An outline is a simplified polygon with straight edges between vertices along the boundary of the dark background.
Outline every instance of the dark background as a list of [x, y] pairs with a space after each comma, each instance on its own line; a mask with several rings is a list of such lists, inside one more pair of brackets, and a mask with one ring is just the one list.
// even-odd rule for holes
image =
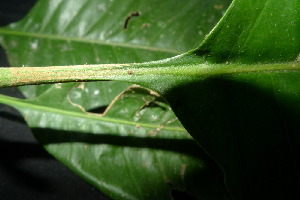
[[[109, 200], [102, 193], [88, 184], [51, 156], [37, 143], [30, 130], [27, 126], [22, 117], [17, 111], [10, 107], [0, 104], [0, 199], [7, 200], [13, 199], [16, 200], [22, 199], [39, 200], [70, 199]], [[0, 0], [0, 27], [15, 21], [19, 20], [24, 17], [37, 0], [9, 0], [11, 1]], [[22, 94], [15, 88], [0, 88], [0, 93], [3, 94], [20, 98], [23, 98]], [[4, 50], [0, 46], [0, 66], [9, 66]]]

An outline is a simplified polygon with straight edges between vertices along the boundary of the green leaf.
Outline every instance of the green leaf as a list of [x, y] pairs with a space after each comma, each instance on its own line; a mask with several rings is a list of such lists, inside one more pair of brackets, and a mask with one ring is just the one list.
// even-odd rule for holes
[[194, 53], [204, 55], [208, 61], [223, 63], [227, 62], [244, 63], [269, 63], [280, 62], [295, 61], [300, 52], [300, 39], [299, 35], [300, 29], [299, 23], [300, 17], [300, 3], [296, 0], [283, 1], [267, 0], [260, 1], [256, 0], [244, 1], [246, 0], [235, 0], [227, 11], [228, 12], [208, 37]]
[[299, 59], [300, 51], [300, 4], [299, 0], [281, 1], [272, 0], [260, 1], [235, 0], [232, 4], [224, 17], [207, 38], [197, 49], [179, 57], [158, 62], [145, 64], [145, 68], [151, 68], [148, 73], [156, 73], [155, 77], [139, 76], [137, 71], [136, 81], [145, 86], [161, 92], [171, 105], [174, 111], [187, 130], [208, 153], [221, 165], [225, 173], [225, 180], [228, 189], [234, 199], [292, 199], [299, 198], [300, 142], [299, 134], [300, 104], [300, 89], [299, 85], [300, 67]]
[[[7, 27], [0, 28], [0, 42], [7, 52], [9, 61], [12, 66], [40, 66], [77, 64], [143, 62], [160, 59], [176, 55], [197, 46], [199, 41], [205, 36], [218, 21], [229, 4], [231, 0], [222, 1], [218, 0], [192, 0], [188, 3], [178, 0], [170, 0], [162, 2], [157, 0], [153, 0], [149, 2], [142, 0], [123, 1], [119, 0], [104, 0], [100, 2], [96, 0], [83, 0], [78, 2], [71, 0], [55, 0], [53, 1], [39, 1], [29, 15], [19, 22], [11, 24]], [[128, 87], [128, 83], [113, 83], [103, 82], [101, 83], [89, 83], [85, 85], [86, 90], [81, 105], [87, 110], [107, 105], [121, 91]], [[48, 88], [56, 86], [48, 85], [20, 87], [24, 95], [28, 98], [32, 98], [44, 93]], [[130, 13], [140, 11], [141, 16], [130, 19], [127, 29], [123, 27], [126, 20]], [[188, 25], [194, 28], [184, 28]]]
[[[61, 161], [98, 188], [114, 199], [172, 199], [171, 190], [185, 191], [200, 199], [228, 199], [226, 190], [222, 181], [222, 174], [217, 169], [214, 163], [198, 146], [182, 126], [167, 104], [158, 96], [151, 91], [136, 86], [132, 86], [122, 93], [116, 98], [103, 115], [85, 112], [81, 106], [75, 103], [78, 98], [75, 93], [78, 88], [71, 84], [61, 84], [59, 90], [53, 88], [37, 98], [30, 100], [24, 100], [1, 96], [1, 102], [14, 107], [21, 112], [38, 140], [42, 144]], [[53, 99], [49, 97], [54, 95], [59, 98]], [[79, 89], [83, 89], [83, 84]]]
[[[21, 87], [23, 95], [34, 100], [24, 101], [1, 96], [1, 102], [14, 106], [22, 112], [39, 141], [45, 145], [47, 150], [81, 176], [113, 198], [120, 199], [171, 199], [170, 190], [175, 189], [184, 190], [199, 198], [214, 199], [226, 199], [227, 195], [221, 182], [222, 176], [215, 165], [193, 142], [183, 129], [169, 129], [161, 126], [170, 120], [173, 124], [174, 117], [166, 117], [171, 113], [164, 102], [162, 107], [152, 107], [142, 111], [140, 118], [119, 113], [124, 104], [120, 100], [116, 101], [104, 118], [83, 112], [107, 106], [115, 96], [128, 87], [129, 83], [109, 82], [98, 83], [46, 85]], [[25, 19], [0, 30], [0, 40], [7, 52], [10, 63], [14, 66], [38, 66], [75, 64], [141, 62], [166, 58], [196, 47], [222, 15], [230, 1], [216, 0], [212, 1], [192, 0], [188, 2], [170, 0], [161, 2], [157, 0], [151, 1], [96, 1], [53, 0], [55, 1], [40, 1]], [[130, 113], [140, 112], [141, 101], [137, 104], [134, 99], [125, 104], [138, 106], [130, 109]], [[125, 31], [124, 25], [131, 13], [139, 12], [140, 16], [130, 18]], [[131, 96], [141, 99], [148, 98], [149, 94], [144, 92]], [[160, 117], [159, 112], [163, 117], [153, 121], [154, 114]], [[189, 174], [182, 180], [182, 172]], [[101, 152], [105, 153], [101, 158], [97, 157]], [[147, 127], [139, 125], [141, 120]], [[85, 165], [81, 163], [94, 163]]]
[[[234, 199], [300, 199], [298, 190], [299, 186], [300, 143], [298, 122], [300, 118], [300, 99], [299, 76], [300, 64], [299, 60], [300, 46], [299, 34], [300, 30], [300, 2], [296, 0], [283, 1], [271, 0], [234, 0], [224, 17], [200, 46], [195, 50], [177, 57], [156, 62], [109, 67], [95, 68], [95, 66], [64, 68], [59, 72], [53, 72], [60, 77], [52, 81], [97, 80], [116, 80], [133, 82], [145, 86], [161, 93], [171, 105], [180, 120], [188, 131], [207, 152], [220, 164], [225, 172], [227, 186]], [[85, 72], [82, 79], [78, 76], [79, 72]], [[13, 69], [7, 73], [14, 71], [22, 72], [22, 69]], [[67, 73], [66, 78], [61, 77], [62, 73]], [[46, 72], [52, 70], [47, 67]]]
[[[207, 38], [197, 49], [183, 55], [161, 61], [138, 64], [100, 67], [86, 66], [60, 68], [61, 72], [53, 73], [61, 77], [62, 72], [68, 74], [63, 81], [81, 80], [77, 74], [86, 70], [82, 79], [91, 80], [117, 80], [138, 83], [161, 93], [171, 105], [175, 113], [188, 131], [207, 152], [221, 165], [225, 173], [225, 181], [233, 199], [300, 199], [298, 190], [299, 186], [300, 143], [298, 122], [300, 118], [300, 90], [299, 86], [300, 64], [300, 40], [299, 36], [300, 22], [299, 18], [300, 2], [296, 0], [284, 1], [267, 0], [263, 1], [257, 1], [235, 0], [224, 17]], [[50, 72], [51, 68], [43, 69]], [[250, 9], [249, 13], [246, 8]]]
[[[71, 0], [56, 0], [48, 2], [40, 1], [25, 19], [1, 29], [1, 43], [5, 48], [9, 56], [10, 63], [14, 66], [31, 66], [106, 63], [142, 62], [162, 59], [182, 53], [196, 46], [218, 21], [229, 4], [230, 0], [225, 1], [217, 0], [210, 1], [192, 0], [188, 2], [168, 0], [163, 2], [156, 0], [148, 2], [141, 0], [129, 0], [125, 2], [120, 0], [104, 0], [100, 2], [95, 0], [84, 0], [76, 2]], [[129, 20], [127, 29], [123, 28], [127, 18], [133, 12], [140, 12], [140, 16], [133, 17]], [[185, 28], [189, 26], [194, 28]]]
[[216, 159], [225, 172], [227, 186], [234, 199], [292, 199], [299, 198], [300, 142], [299, 134], [300, 104], [300, 89], [299, 85], [300, 65], [299, 61], [300, 45], [300, 2], [296, 0], [286, 1], [257, 1], [235, 0], [224, 17], [198, 49], [180, 57], [145, 65], [150, 73], [156, 71], [155, 77], [136, 77], [136, 82], [160, 92], [164, 95], [185, 127], [205, 150]]

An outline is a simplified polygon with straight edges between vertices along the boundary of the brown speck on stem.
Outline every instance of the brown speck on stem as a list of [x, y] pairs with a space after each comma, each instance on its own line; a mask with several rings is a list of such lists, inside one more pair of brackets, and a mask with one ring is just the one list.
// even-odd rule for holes
[[133, 71], [129, 71], [127, 72], [129, 75], [133, 75], [135, 73]]

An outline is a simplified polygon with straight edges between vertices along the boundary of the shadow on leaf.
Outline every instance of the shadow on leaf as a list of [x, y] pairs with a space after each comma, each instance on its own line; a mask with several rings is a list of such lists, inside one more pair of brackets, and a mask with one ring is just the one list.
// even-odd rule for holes
[[271, 74], [267, 73], [263, 74], [250, 73], [207, 78], [201, 81], [178, 87], [166, 95], [175, 113], [188, 131], [207, 152], [217, 161], [224, 170], [227, 186], [235, 199], [294, 199], [299, 196], [300, 180], [299, 176], [300, 166], [300, 128], [299, 124], [300, 114], [300, 99], [299, 74], [285, 73]]

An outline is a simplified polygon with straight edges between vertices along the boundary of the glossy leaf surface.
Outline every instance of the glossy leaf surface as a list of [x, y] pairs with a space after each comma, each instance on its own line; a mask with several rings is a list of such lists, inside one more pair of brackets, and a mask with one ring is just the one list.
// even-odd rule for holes
[[[198, 49], [177, 57], [156, 62], [99, 69], [94, 71], [95, 75], [87, 75], [85, 79], [98, 80], [118, 80], [138, 83], [159, 92], [164, 95], [185, 127], [205, 150], [210, 153], [223, 168], [225, 172], [227, 186], [234, 199], [292, 199], [298, 197], [299, 183], [298, 173], [300, 164], [299, 133], [298, 121], [300, 117], [299, 101], [299, 72], [300, 68], [299, 59], [300, 48], [299, 31], [299, 1], [286, 1], [282, 10], [278, 1], [254, 1], [250, 1], [256, 5], [250, 8], [261, 12], [258, 16], [256, 12], [249, 12], [241, 19], [238, 14], [242, 8], [249, 6], [248, 1], [234, 1], [226, 15]], [[268, 34], [275, 33], [277, 41], [272, 41], [267, 37], [262, 37], [259, 41], [260, 33]], [[267, 19], [268, 14], [281, 23], [281, 28], [269, 18]], [[237, 29], [229, 29], [231, 24], [236, 24]], [[282, 19], [278, 16], [287, 16]], [[109, 74], [104, 70], [110, 70]], [[242, 29], [237, 28], [243, 25]], [[265, 22], [269, 19], [270, 23]]]
[[[300, 67], [299, 61], [300, 45], [300, 2], [296, 0], [288, 1], [248, 1], [236, 0], [218, 25], [201, 45], [198, 49], [180, 57], [156, 63], [155, 67], [164, 72], [151, 80], [142, 79], [141, 83], [164, 94], [182, 123], [203, 148], [212, 155], [223, 168], [225, 172], [227, 186], [234, 199], [290, 199], [299, 198], [300, 143], [298, 122], [300, 118], [300, 89], [299, 85]], [[182, 69], [180, 73], [167, 73], [165, 67]], [[162, 89], [162, 83], [169, 82], [169, 86]], [[153, 86], [155, 81], [158, 86]]]
[[262, 0], [235, 0], [223, 18], [206, 39], [197, 49], [181, 56], [156, 62], [123, 66], [113, 69], [109, 69], [111, 74], [104, 72], [105, 68], [97, 70], [95, 77], [88, 73], [86, 80], [119, 80], [137, 83], [157, 91], [164, 95], [185, 127], [205, 150], [222, 166], [225, 172], [227, 186], [234, 199], [299, 199], [299, 175], [300, 154], [298, 133], [300, 132], [298, 122], [300, 118], [299, 75], [300, 66], [299, 62], [300, 44], [299, 34], [300, 24], [299, 16], [300, 4], [299, 0]]
[[[128, 83], [112, 82], [58, 85], [28, 86], [21, 88], [26, 97], [35, 99], [18, 104], [19, 100], [2, 98], [1, 102], [12, 105], [22, 112], [39, 141], [45, 145], [48, 151], [87, 180], [110, 196], [117, 199], [171, 199], [171, 189], [185, 190], [198, 198], [213, 199], [227, 198], [218, 169], [202, 151], [198, 149], [182, 127], [178, 129], [165, 129], [165, 124], [170, 120], [175, 127], [180, 126], [165, 103], [161, 107], [155, 106], [145, 110], [139, 110], [145, 103], [144, 99], [149, 97], [149, 93], [132, 94], [133, 97], [140, 98], [139, 103], [134, 100], [126, 102], [116, 101], [103, 118], [81, 112], [85, 110], [103, 109], [115, 96], [128, 87]], [[55, 1], [40, 1], [25, 19], [0, 30], [2, 44], [6, 50], [12, 66], [39, 66], [75, 64], [141, 62], [166, 58], [196, 47], [201, 39], [205, 36], [222, 15], [230, 1], [207, 1], [193, 0], [188, 2], [178, 1], [95, 1], [53, 0]], [[139, 16], [128, 18], [133, 13], [139, 12]], [[189, 174], [186, 179], [181, 176], [183, 172]], [[124, 104], [132, 105], [132, 108], [125, 108]], [[139, 125], [141, 121], [151, 127]], [[120, 122], [126, 120], [129, 124], [125, 125]], [[109, 118], [118, 119], [107, 122]], [[128, 21], [126, 29], [124, 27], [126, 21]], [[194, 27], [186, 30], [186, 26]], [[141, 112], [141, 116], [134, 115]]]
[[[150, 91], [139, 87], [132, 86], [118, 96], [102, 116], [96, 114], [84, 112], [81, 106], [75, 103], [76, 99], [76, 90], [84, 88], [84, 84], [74, 88], [74, 84], [60, 84], [60, 90], [51, 89], [39, 97], [32, 100], [23, 100], [1, 96], [1, 102], [14, 107], [22, 113], [38, 140], [42, 144], [61, 161], [98, 188], [114, 199], [172, 199], [172, 190], [184, 191], [200, 199], [228, 199], [226, 190], [222, 180], [222, 174], [211, 159], [203, 152], [181, 125], [177, 118], [163, 99]], [[58, 97], [54, 99], [49, 96]]]

